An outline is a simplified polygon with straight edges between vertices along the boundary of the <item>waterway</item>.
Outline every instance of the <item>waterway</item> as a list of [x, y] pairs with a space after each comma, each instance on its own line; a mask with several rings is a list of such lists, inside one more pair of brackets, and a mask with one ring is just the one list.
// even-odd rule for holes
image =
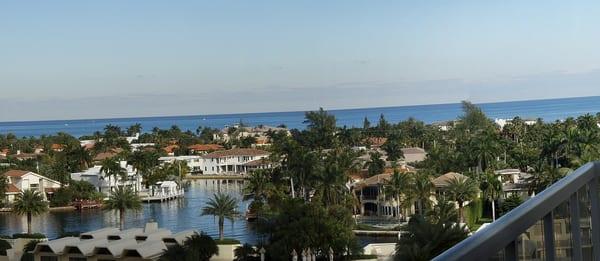
[[[146, 222], [153, 220], [157, 222], [161, 228], [166, 228], [175, 233], [184, 230], [193, 229], [204, 232], [215, 238], [218, 237], [217, 219], [212, 216], [201, 216], [201, 209], [214, 194], [218, 192], [228, 194], [236, 198], [239, 202], [239, 212], [243, 213], [250, 202], [243, 200], [242, 190], [244, 185], [244, 180], [192, 180], [183, 198], [167, 202], [143, 204], [143, 210], [126, 212], [125, 228], [143, 227]], [[33, 232], [42, 233], [51, 238], [55, 238], [66, 232], [85, 232], [107, 227], [119, 227], [118, 212], [98, 209], [80, 211], [52, 211], [33, 218], [32, 225]], [[233, 238], [245, 243], [256, 244], [266, 240], [258, 231], [255, 224], [241, 218], [232, 222], [225, 220], [224, 232], [226, 237]], [[26, 217], [8, 213], [0, 213], [0, 235], [8, 235], [25, 232], [27, 228]], [[360, 244], [392, 242], [396, 239], [392, 237], [359, 237]]]

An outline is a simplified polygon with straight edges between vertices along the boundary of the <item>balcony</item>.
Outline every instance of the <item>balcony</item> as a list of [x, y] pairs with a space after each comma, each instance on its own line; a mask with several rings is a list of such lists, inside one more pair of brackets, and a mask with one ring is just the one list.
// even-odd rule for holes
[[438, 256], [433, 260], [583, 260], [600, 260], [600, 201], [599, 194], [600, 162], [589, 163], [562, 179], [483, 229]]

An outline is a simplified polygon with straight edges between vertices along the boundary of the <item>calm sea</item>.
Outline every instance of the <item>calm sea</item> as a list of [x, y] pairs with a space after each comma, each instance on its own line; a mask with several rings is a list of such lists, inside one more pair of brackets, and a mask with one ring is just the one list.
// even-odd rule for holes
[[[177, 125], [183, 130], [196, 130], [198, 126], [220, 128], [240, 122], [253, 126], [261, 124], [274, 126], [284, 124], [291, 128], [303, 128], [304, 112], [290, 112], [250, 113], [213, 115], [153, 117], [107, 119], [69, 120], [17, 122], [0, 122], [0, 134], [12, 133], [18, 136], [39, 136], [45, 134], [54, 134], [58, 132], [65, 132], [75, 136], [91, 134], [109, 124], [126, 127], [139, 122], [145, 131], [150, 131], [153, 127], [166, 128]], [[590, 97], [504, 102], [478, 104], [487, 114], [491, 118], [511, 118], [518, 116], [525, 118], [542, 118], [549, 121], [590, 113], [594, 114], [600, 111], [600, 96]], [[429, 123], [454, 119], [462, 113], [460, 103], [450, 104], [424, 105], [374, 108], [330, 110], [336, 117], [340, 126], [362, 126], [363, 118], [367, 117], [372, 122], [376, 122], [380, 114], [384, 114], [389, 121], [396, 122], [412, 117]]]

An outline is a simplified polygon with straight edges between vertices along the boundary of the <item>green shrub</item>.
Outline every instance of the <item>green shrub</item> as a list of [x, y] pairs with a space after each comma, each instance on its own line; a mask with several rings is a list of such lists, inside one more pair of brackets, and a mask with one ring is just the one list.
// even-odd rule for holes
[[482, 213], [483, 209], [482, 201], [480, 199], [476, 199], [476, 200], [471, 201], [467, 207], [465, 207], [465, 219], [468, 226], [470, 228], [474, 227], [479, 221], [482, 217]]
[[12, 238], [16, 239], [18, 238], [35, 239], [46, 239], [47, 237], [46, 235], [39, 233], [28, 234], [26, 233], [16, 233], [12, 235]]
[[222, 239], [224, 240], [215, 240], [216, 244], [219, 245], [231, 245], [240, 244], [240, 241], [235, 239], [227, 238]]
[[59, 207], [68, 206], [73, 200], [73, 194], [71, 190], [69, 188], [63, 187], [64, 188], [60, 188], [55, 192], [50, 201], [50, 206], [53, 207]]
[[12, 246], [5, 240], [0, 239], [0, 255], [5, 256], [7, 255], [7, 250], [12, 248]]

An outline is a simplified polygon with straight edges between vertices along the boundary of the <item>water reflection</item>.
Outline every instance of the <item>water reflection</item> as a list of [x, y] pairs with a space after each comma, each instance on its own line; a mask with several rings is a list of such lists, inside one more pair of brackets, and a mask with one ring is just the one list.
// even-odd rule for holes
[[[160, 227], [167, 228], [174, 232], [182, 231], [188, 229], [194, 229], [203, 231], [214, 237], [218, 236], [217, 220], [211, 216], [200, 216], [201, 209], [212, 195], [217, 192], [226, 193], [240, 200], [239, 212], [243, 214], [249, 202], [242, 200], [243, 181], [231, 180], [198, 180], [192, 181], [183, 199], [160, 203], [144, 204], [142, 210], [137, 212], [130, 211], [126, 213], [125, 228], [141, 227], [150, 220], [158, 221]], [[83, 231], [89, 231], [105, 227], [119, 227], [118, 212], [97, 209], [79, 212], [73, 211], [53, 211], [34, 218], [32, 225], [33, 231], [43, 233], [52, 238], [59, 236], [62, 232]], [[259, 237], [255, 228], [242, 219], [232, 222], [226, 220], [224, 228], [226, 237], [234, 238], [252, 244], [256, 244]], [[27, 228], [25, 216], [18, 216], [11, 213], [1, 213], [0, 218], [0, 234], [6, 235], [14, 233], [24, 232]]]

